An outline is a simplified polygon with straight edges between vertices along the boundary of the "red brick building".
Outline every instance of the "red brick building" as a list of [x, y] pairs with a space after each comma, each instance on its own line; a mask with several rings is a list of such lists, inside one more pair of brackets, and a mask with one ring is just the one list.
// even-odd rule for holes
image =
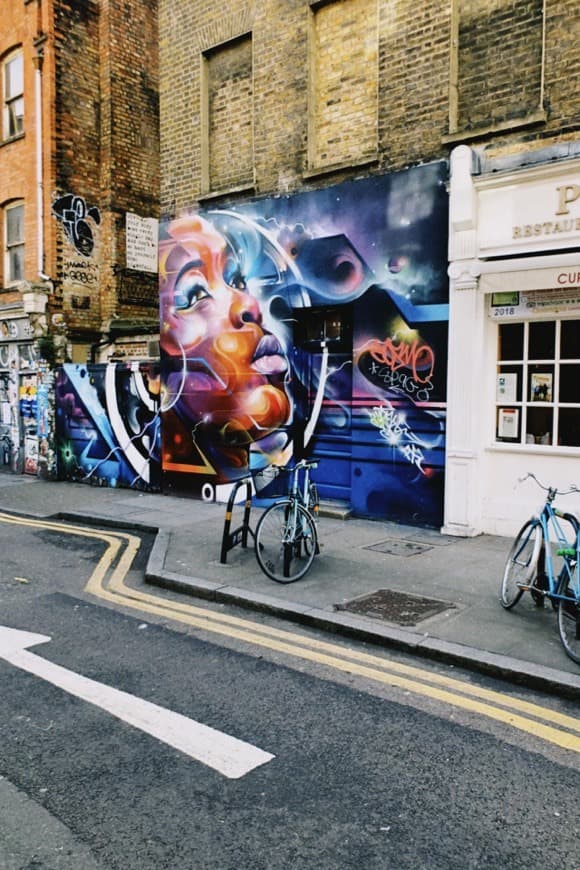
[[37, 431], [35, 399], [45, 371], [58, 361], [84, 362], [147, 357], [153, 350], [158, 327], [156, 249], [159, 158], [158, 137], [157, 0], [130, 0], [121, 5], [103, 0], [0, 0], [0, 57], [2, 97], [2, 126], [0, 138], [0, 436], [3, 445], [0, 466], [34, 472], [38, 466], [39, 444], [51, 433]]

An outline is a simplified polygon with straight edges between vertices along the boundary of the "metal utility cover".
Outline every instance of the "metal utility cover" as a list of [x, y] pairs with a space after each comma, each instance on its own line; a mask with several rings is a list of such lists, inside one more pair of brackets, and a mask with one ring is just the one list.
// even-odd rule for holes
[[431, 545], [426, 545], [406, 540], [392, 538], [370, 545], [364, 546], [363, 549], [372, 550], [391, 555], [406, 556], [410, 556], [420, 554], [432, 549]]
[[380, 589], [373, 593], [336, 606], [336, 609], [383, 620], [405, 626], [413, 626], [423, 620], [449, 609], [456, 608], [453, 603], [388, 589]]

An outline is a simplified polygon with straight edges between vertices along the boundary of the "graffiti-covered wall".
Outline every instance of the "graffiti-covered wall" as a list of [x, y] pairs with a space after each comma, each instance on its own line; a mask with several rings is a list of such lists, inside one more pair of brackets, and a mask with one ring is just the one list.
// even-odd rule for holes
[[443, 496], [447, 319], [447, 164], [440, 163], [294, 195], [274, 197], [229, 208], [217, 208], [166, 222], [161, 228], [160, 251], [162, 466], [165, 487], [180, 487], [209, 499], [223, 486], [270, 464], [283, 464], [298, 456], [313, 454], [322, 459], [317, 475], [323, 496], [348, 500], [359, 514], [433, 524], [441, 522]]
[[59, 475], [62, 479], [98, 485], [130, 487], [151, 490], [159, 489], [160, 420], [159, 415], [159, 374], [153, 365], [144, 363], [118, 363], [106, 365], [66, 364], [57, 370], [55, 389], [57, 446]]

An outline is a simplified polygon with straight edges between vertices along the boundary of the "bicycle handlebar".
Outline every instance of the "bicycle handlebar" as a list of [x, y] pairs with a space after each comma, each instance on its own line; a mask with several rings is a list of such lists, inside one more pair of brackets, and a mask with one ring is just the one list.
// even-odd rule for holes
[[311, 460], [303, 459], [295, 464], [294, 468], [298, 469], [301, 468], [315, 468], [319, 465], [319, 460]]
[[564, 495], [580, 492], [580, 488], [576, 484], [571, 484], [569, 490], [563, 490], [553, 487], [546, 486], [540, 482], [533, 472], [529, 472], [522, 477], [518, 479], [518, 483], [522, 483], [529, 478], [533, 479], [541, 489], [549, 493], [551, 492], [555, 494]]

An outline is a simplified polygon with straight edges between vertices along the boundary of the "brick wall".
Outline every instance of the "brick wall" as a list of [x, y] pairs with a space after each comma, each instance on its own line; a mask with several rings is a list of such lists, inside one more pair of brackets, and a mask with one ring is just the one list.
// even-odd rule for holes
[[205, 57], [206, 94], [201, 97], [206, 100], [208, 141], [207, 168], [207, 189], [214, 190], [248, 184], [253, 181], [253, 99], [252, 44], [251, 37], [243, 37], [207, 53]]
[[98, 334], [113, 316], [155, 319], [156, 287], [150, 276], [143, 275], [142, 305], [122, 301], [140, 296], [123, 294], [125, 259], [125, 212], [131, 211], [143, 216], [158, 216], [159, 175], [158, 138], [158, 84], [156, 0], [127, 0], [122, 4], [109, 0], [55, 0], [55, 46], [56, 68], [55, 139], [56, 186], [53, 199], [74, 195], [76, 209], [94, 209], [86, 220], [95, 245], [88, 257], [66, 235], [62, 222], [57, 232], [57, 268], [63, 308], [72, 335]]
[[[0, 134], [0, 247], [0, 289], [4, 286], [4, 239], [3, 210], [4, 206], [16, 200], [24, 202], [25, 278], [30, 281], [36, 280], [37, 270], [37, 225], [35, 127], [36, 118], [35, 93], [34, 41], [38, 27], [37, 7], [7, 0], [0, 0], [0, 60], [4, 61], [15, 49], [21, 49], [23, 54], [24, 98], [24, 134], [10, 141], [3, 142]], [[13, 292], [2, 296], [1, 304], [13, 303], [19, 296]]]
[[[496, 0], [426, 0], [419, 4], [403, 0], [348, 0], [313, 6], [306, 0], [232, 0], [226, 6], [216, 0], [160, 0], [162, 212], [171, 214], [196, 206], [202, 195], [203, 128], [201, 122], [201, 59], [203, 52], [250, 32], [253, 46], [253, 105], [255, 195], [284, 192], [325, 184], [358, 174], [397, 170], [419, 162], [447, 157], [453, 145], [465, 140], [495, 152], [530, 149], [576, 137], [580, 119], [580, 43], [573, 38], [578, 0], [546, 0], [546, 33], [544, 83], [545, 118], [522, 127], [520, 120], [539, 103], [540, 0], [500, 3]], [[338, 19], [356, 7], [356, 24], [369, 22], [365, 39], [370, 39], [374, 10], [378, 17], [377, 54], [377, 160], [361, 168], [360, 164], [369, 156], [372, 126], [369, 96], [372, 87], [367, 64], [361, 102], [353, 102], [348, 146], [338, 137], [334, 154], [326, 147], [333, 144], [330, 94], [321, 93], [318, 107], [309, 100], [309, 73], [313, 63], [312, 15]], [[361, 58], [361, 48], [353, 59], [352, 33], [341, 39], [338, 27], [331, 55], [335, 68], [348, 72]], [[457, 105], [458, 132], [450, 136], [450, 91], [454, 61], [458, 72]], [[352, 166], [328, 175], [318, 163], [344, 160]], [[497, 125], [503, 119], [507, 128], [473, 134], [474, 128]], [[460, 42], [453, 61], [450, 43], [458, 25]], [[312, 137], [324, 135], [326, 145], [323, 153]], [[309, 153], [319, 155], [309, 164]]]
[[527, 116], [539, 107], [542, 59], [542, 18], [543, 0], [513, 0], [507, 3], [503, 0], [458, 0], [458, 126], [461, 130]]
[[377, 0], [343, 0], [314, 8], [309, 49], [311, 70], [309, 147], [311, 168], [342, 163], [375, 154], [377, 150], [377, 93], [378, 73]]

